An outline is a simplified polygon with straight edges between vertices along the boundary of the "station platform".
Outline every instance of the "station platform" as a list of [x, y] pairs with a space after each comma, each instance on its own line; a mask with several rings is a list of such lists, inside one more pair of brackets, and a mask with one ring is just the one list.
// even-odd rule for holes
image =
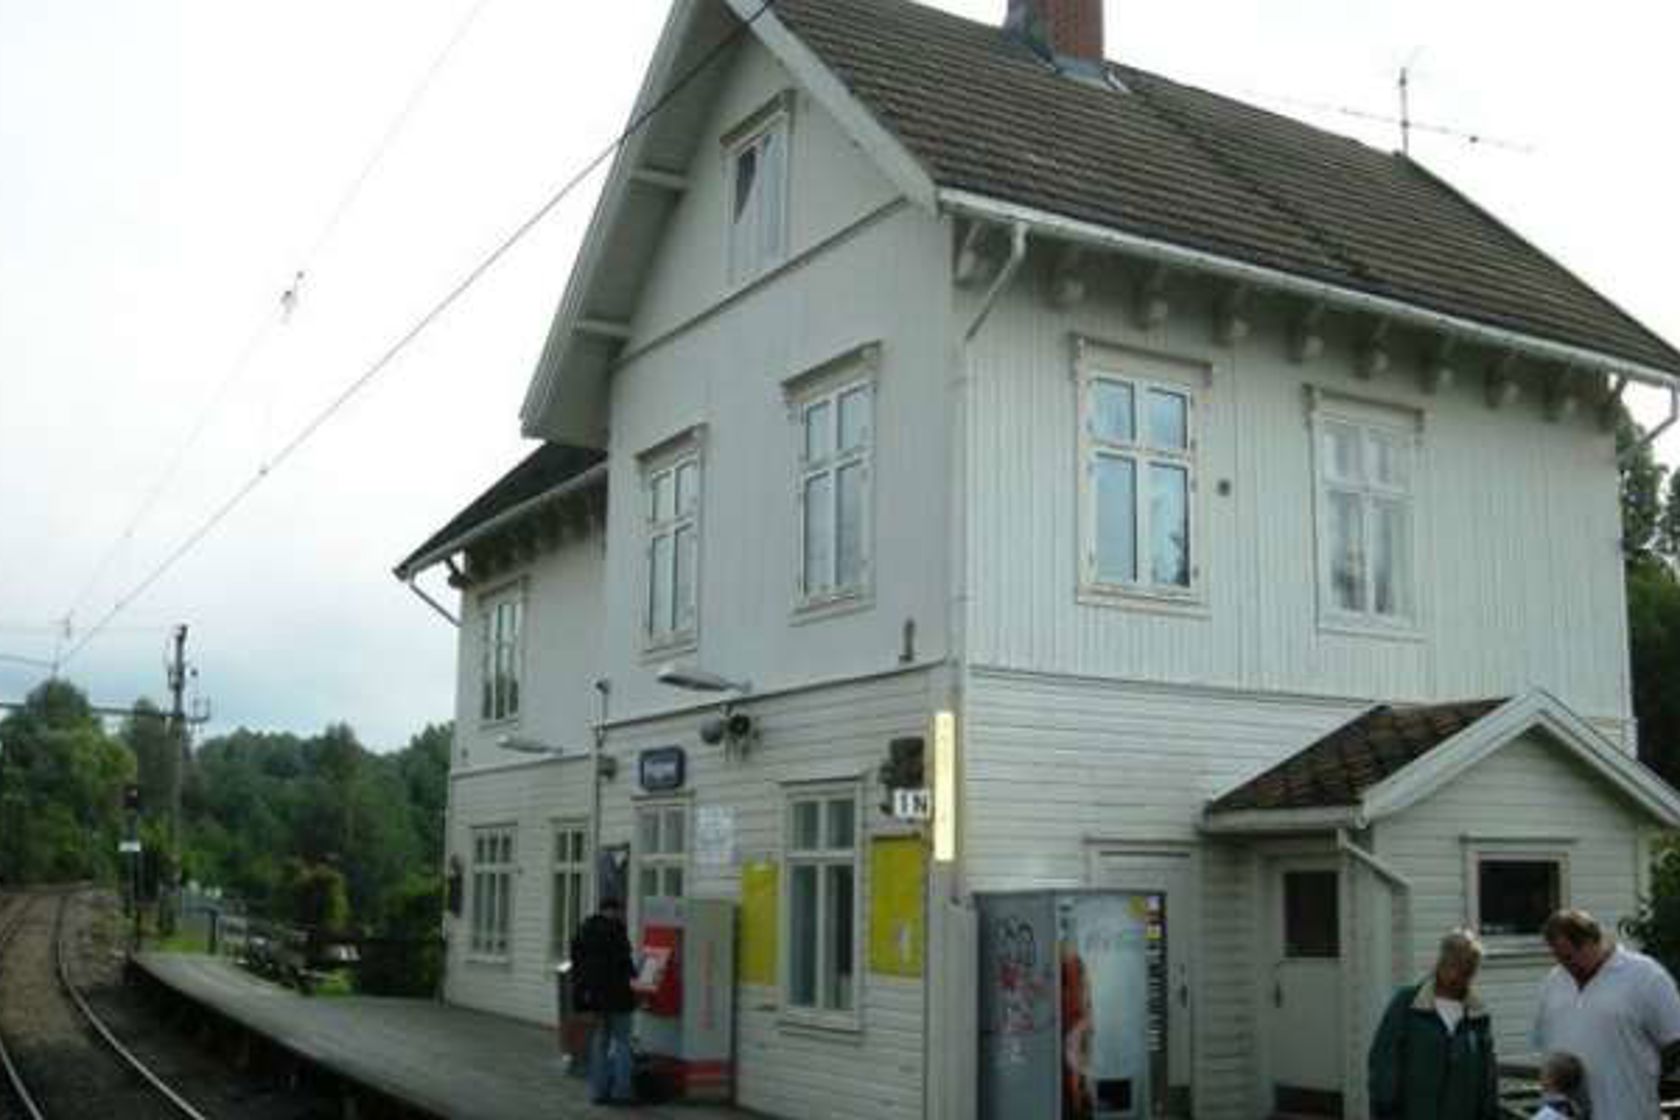
[[226, 959], [198, 954], [140, 953], [134, 963], [157, 982], [243, 1026], [306, 1061], [420, 1111], [452, 1120], [564, 1120], [571, 1118], [634, 1117], [650, 1120], [743, 1120], [751, 1114], [735, 1109], [685, 1104], [603, 1107], [590, 1104], [583, 1079], [565, 1073], [552, 1029], [426, 1000], [348, 996], [308, 997], [256, 977]]

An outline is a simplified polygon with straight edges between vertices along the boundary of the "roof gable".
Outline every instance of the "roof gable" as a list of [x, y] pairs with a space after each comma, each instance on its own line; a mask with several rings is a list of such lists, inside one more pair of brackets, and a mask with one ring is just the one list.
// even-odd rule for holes
[[1516, 698], [1404, 707], [1379, 706], [1368, 711], [1209, 803], [1203, 821], [1211, 831], [1268, 831], [1306, 827], [1360, 827], [1418, 804], [1498, 751], [1534, 732], [1577, 760], [1656, 821], [1670, 827], [1680, 826], [1680, 794], [1647, 768], [1611, 744], [1558, 699], [1539, 689]]

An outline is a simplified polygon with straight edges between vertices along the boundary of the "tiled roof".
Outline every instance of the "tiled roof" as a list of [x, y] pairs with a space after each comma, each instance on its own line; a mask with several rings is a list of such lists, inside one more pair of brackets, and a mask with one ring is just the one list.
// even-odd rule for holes
[[1410, 707], [1377, 706], [1283, 761], [1211, 803], [1209, 813], [1252, 810], [1325, 808], [1357, 804], [1362, 793], [1425, 755], [1505, 703], [1501, 700], [1483, 700]]
[[547, 492], [584, 472], [605, 458], [604, 452], [554, 443], [544, 443], [458, 513], [399, 564], [394, 569], [400, 575], [408, 574], [412, 566], [438, 548], [465, 535], [499, 515]]
[[1679, 373], [1679, 352], [1416, 162], [1245, 104], [1128, 67], [1108, 64], [1125, 91], [1058, 73], [1002, 30], [900, 0], [775, 0], [774, 10], [923, 166], [936, 184], [1247, 262]]

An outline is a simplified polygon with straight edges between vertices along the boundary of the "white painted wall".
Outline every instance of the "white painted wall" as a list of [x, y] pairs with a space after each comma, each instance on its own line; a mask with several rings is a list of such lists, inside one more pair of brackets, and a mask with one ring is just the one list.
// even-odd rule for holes
[[[641, 631], [645, 592], [644, 487], [638, 455], [693, 425], [704, 424], [698, 648], [684, 658], [761, 689], [884, 670], [899, 663], [905, 621], [915, 620], [917, 661], [944, 655], [948, 429], [944, 423], [950, 291], [944, 225], [924, 212], [892, 205], [892, 191], [817, 105], [802, 94], [792, 124], [789, 265], [733, 292], [726, 291], [724, 171], [719, 146], [703, 142], [687, 191], [657, 257], [625, 357], [612, 376], [611, 398], [609, 540], [607, 549], [605, 671], [612, 679], [614, 712], [621, 716], [657, 712], [684, 699], [652, 679], [662, 657], [646, 653]], [[797, 427], [787, 407], [784, 382], [858, 346], [879, 342], [873, 477], [874, 591], [861, 610], [808, 618], [795, 612], [798, 565]], [[760, 47], [745, 48], [708, 128], [719, 137], [789, 85], [789, 79]]]
[[[593, 683], [601, 673], [605, 536], [597, 530], [586, 536], [570, 536], [557, 548], [463, 593], [460, 602], [454, 767], [459, 771], [529, 758], [497, 748], [494, 741], [505, 733], [577, 751], [587, 750], [598, 707]], [[521, 710], [515, 719], [487, 723], [480, 718], [483, 637], [482, 604], [511, 587], [522, 587], [525, 595], [523, 668], [521, 678]]]
[[[446, 917], [445, 930], [448, 940], [445, 997], [450, 1002], [542, 1023], [554, 1023], [557, 1011], [552, 953], [552, 861], [554, 823], [587, 819], [590, 809], [588, 759], [537, 761], [470, 771], [456, 770], [451, 782], [447, 850], [460, 859], [464, 874], [462, 915]], [[496, 962], [474, 961], [469, 950], [472, 880], [472, 828], [500, 825], [515, 825], [516, 872], [508, 959]]]
[[[1542, 685], [1588, 717], [1617, 721], [1629, 716], [1626, 643], [1613, 444], [1587, 410], [1558, 424], [1544, 420], [1532, 371], [1518, 404], [1496, 412], [1485, 405], [1480, 370], [1487, 356], [1461, 355], [1458, 383], [1438, 396], [1420, 391], [1420, 339], [1397, 337], [1391, 370], [1367, 382], [1354, 376], [1352, 325], [1331, 320], [1326, 355], [1304, 366], [1289, 360], [1282, 308], [1261, 303], [1250, 338], [1232, 348], [1213, 341], [1212, 293], [1181, 279], [1173, 290], [1174, 314], [1161, 328], [1139, 330], [1130, 295], [1135, 278], [1097, 264], [1089, 300], [1071, 311], [1050, 305], [1043, 253], [1032, 257], [970, 349], [968, 524], [970, 657], [974, 663], [1055, 673], [1201, 683], [1243, 689], [1402, 701], [1511, 695]], [[1201, 611], [1178, 613], [1083, 604], [1078, 598], [1077, 421], [1071, 338], [1076, 334], [1205, 363], [1211, 370], [1199, 463], [1204, 600]], [[1311, 385], [1423, 412], [1422, 487], [1415, 504], [1423, 624], [1417, 641], [1341, 634], [1317, 625], [1312, 455], [1305, 388]], [[969, 291], [958, 302], [959, 319], [979, 298]]]
[[[649, 800], [636, 785], [636, 757], [644, 749], [678, 744], [687, 752], [688, 784], [676, 799], [688, 804], [691, 824], [701, 806], [732, 810], [738, 858], [734, 866], [702, 867], [691, 857], [687, 877], [691, 896], [740, 900], [740, 861], [767, 858], [776, 862], [785, 888], [784, 815], [788, 784], [855, 779], [864, 806], [857, 885], [861, 1015], [857, 1031], [817, 1029], [784, 1021], [778, 986], [740, 985], [737, 1001], [738, 1103], [770, 1115], [828, 1120], [912, 1120], [923, 1115], [924, 1004], [921, 981], [873, 974], [868, 970], [867, 937], [870, 914], [869, 839], [903, 832], [876, 809], [882, 795], [875, 776], [891, 737], [926, 733], [935, 701], [930, 674], [916, 671], [754, 701], [747, 706], [763, 736], [745, 760], [727, 761], [722, 747], [701, 744], [695, 731], [707, 708], [612, 730], [608, 748], [619, 761], [619, 778], [604, 788], [602, 845], [634, 843], [635, 808]], [[777, 958], [785, 963], [788, 947], [781, 941]]]
[[[1589, 770], [1546, 741], [1529, 735], [1507, 746], [1431, 798], [1372, 829], [1373, 850], [1415, 884], [1409, 971], [1420, 977], [1431, 967], [1440, 934], [1469, 921], [1464, 836], [1475, 835], [1553, 841], [1568, 853], [1568, 905], [1586, 908], [1611, 930], [1635, 911], [1640, 870], [1640, 830], [1645, 823], [1637, 810], [1609, 790]], [[1503, 951], [1497, 945], [1484, 963], [1478, 986], [1491, 1008], [1499, 1051], [1507, 1056], [1527, 1053], [1536, 986], [1552, 962], [1537, 941], [1524, 952]]]

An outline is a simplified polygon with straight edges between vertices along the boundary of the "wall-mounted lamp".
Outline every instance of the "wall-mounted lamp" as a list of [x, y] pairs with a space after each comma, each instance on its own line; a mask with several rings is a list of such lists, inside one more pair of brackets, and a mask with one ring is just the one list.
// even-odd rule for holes
[[563, 747], [545, 743], [522, 736], [503, 734], [495, 739], [495, 745], [500, 749], [512, 752], [552, 757], [561, 757], [567, 754]]
[[683, 667], [671, 662], [661, 667], [656, 675], [661, 684], [690, 691], [709, 692], [734, 692], [745, 694], [751, 692], [751, 683], [747, 681], [735, 681], [696, 667]]

